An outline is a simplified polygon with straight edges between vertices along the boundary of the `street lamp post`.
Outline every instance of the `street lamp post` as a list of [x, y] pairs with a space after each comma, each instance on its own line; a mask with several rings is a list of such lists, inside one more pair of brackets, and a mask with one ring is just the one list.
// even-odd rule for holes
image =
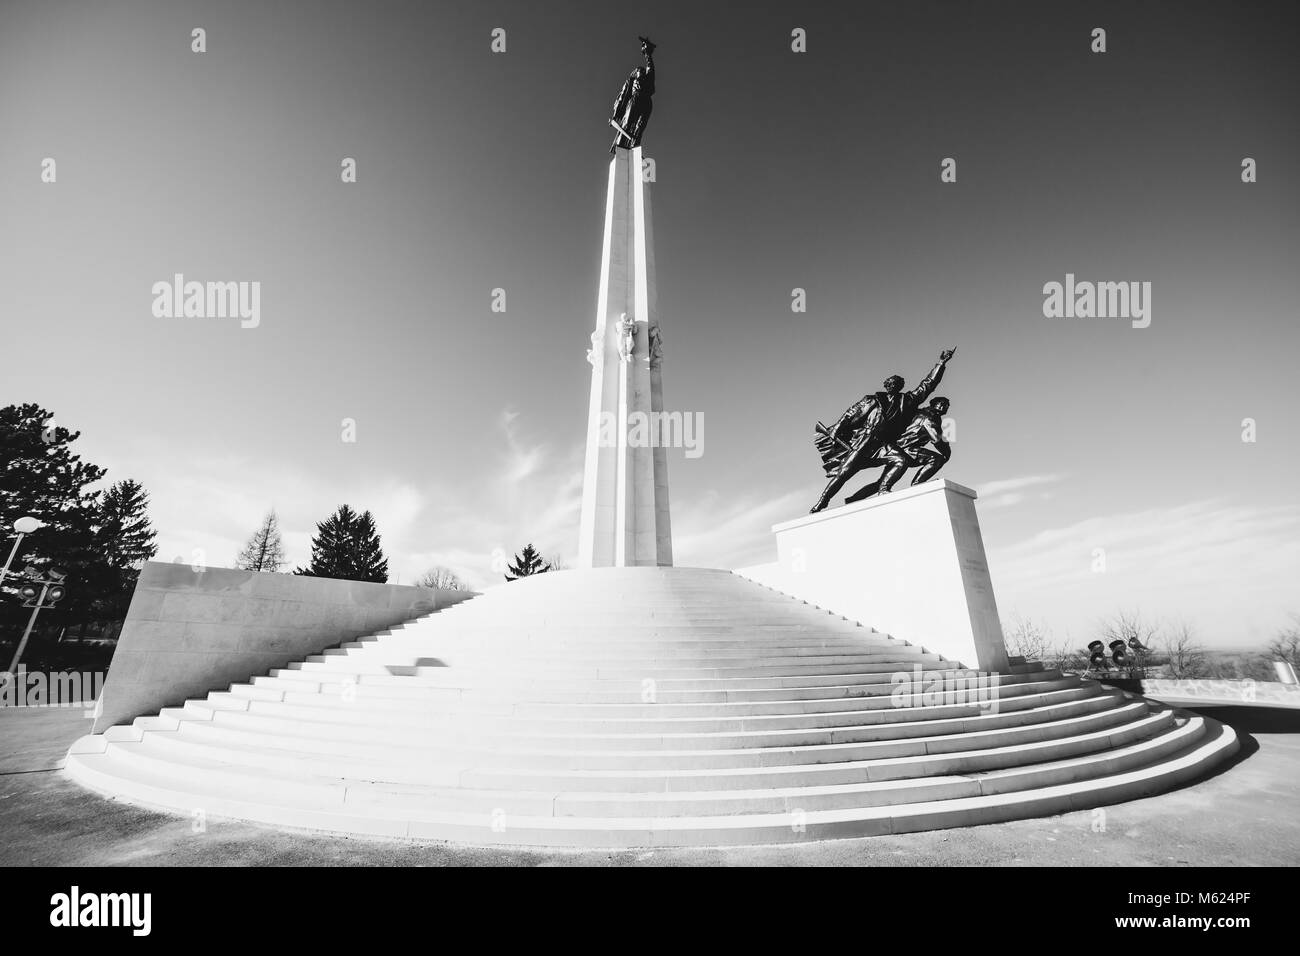
[[[63, 596], [65, 590], [62, 584], [65, 575], [51, 570], [47, 580], [31, 580], [37, 578], [30, 568], [23, 575], [32, 582], [19, 591], [25, 600], [23, 606], [34, 608], [7, 671], [0, 673], [0, 682], [5, 683], [12, 679], [26, 646], [40, 610], [53, 605]], [[25, 516], [16, 520], [13, 525], [16, 537], [8, 557], [0, 571], [0, 584], [4, 583], [11, 573], [9, 569], [20, 548], [23, 538], [42, 527], [42, 523], [33, 516]], [[34, 584], [41, 585], [38, 597]], [[46, 604], [47, 597], [50, 603]]]
[[9, 568], [25, 535], [32, 533], [41, 526], [41, 521], [28, 515], [15, 520], [13, 527], [17, 535], [12, 549], [3, 567], [0, 571], [0, 585], [9, 574]]
[[[65, 595], [66, 591], [63, 582], [67, 575], [51, 568], [46, 571], [47, 576], [43, 579], [32, 573], [33, 569], [29, 568], [26, 576], [29, 581], [20, 588], [20, 593], [25, 599], [24, 607], [33, 607], [32, 613], [25, 630], [16, 649], [8, 669], [3, 675], [6, 683], [16, 675], [19, 662], [26, 646], [40, 610], [51, 607]], [[40, 591], [35, 590], [39, 584]]]

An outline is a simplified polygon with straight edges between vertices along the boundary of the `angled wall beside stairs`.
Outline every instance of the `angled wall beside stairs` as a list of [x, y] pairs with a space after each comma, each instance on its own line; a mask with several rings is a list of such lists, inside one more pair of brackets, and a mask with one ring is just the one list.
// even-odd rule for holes
[[196, 572], [190, 565], [150, 562], [142, 569], [105, 683], [93, 729], [94, 733], [239, 682], [351, 639], [457, 604], [472, 596], [473, 592], [211, 568]]

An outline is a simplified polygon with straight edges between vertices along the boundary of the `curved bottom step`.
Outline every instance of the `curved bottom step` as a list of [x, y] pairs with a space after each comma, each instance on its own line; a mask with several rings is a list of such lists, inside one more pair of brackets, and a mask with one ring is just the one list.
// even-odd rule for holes
[[101, 750], [95, 738], [83, 738], [85, 746], [72, 748], [65, 772], [83, 786], [136, 805], [188, 815], [200, 810], [209, 817], [234, 819], [289, 828], [353, 835], [469, 844], [590, 848], [620, 848], [791, 843], [954, 828], [1081, 811], [1155, 795], [1193, 780], [1236, 752], [1240, 744], [1232, 728], [1200, 716], [1180, 715], [1204, 724], [1204, 734], [1191, 746], [1156, 763], [1133, 770], [1070, 783], [976, 796], [899, 805], [710, 816], [639, 817], [513, 816], [497, 809], [488, 813], [419, 812], [411, 806], [386, 810], [381, 804], [350, 808], [321, 802], [273, 803], [252, 800], [229, 785], [211, 788], [202, 795], [177, 790], [173, 778], [138, 767], [129, 767]]

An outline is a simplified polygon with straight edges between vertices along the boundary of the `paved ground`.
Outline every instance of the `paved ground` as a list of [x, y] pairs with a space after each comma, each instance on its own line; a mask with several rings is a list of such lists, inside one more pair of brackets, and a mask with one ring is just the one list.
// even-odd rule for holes
[[1300, 711], [1239, 706], [1201, 708], [1201, 712], [1233, 725], [1244, 742], [1236, 761], [1209, 778], [1177, 792], [1108, 808], [1103, 832], [1096, 832], [1092, 813], [944, 831], [793, 846], [612, 852], [570, 852], [491, 849], [340, 838], [209, 819], [205, 833], [193, 834], [190, 820], [135, 808], [97, 796], [73, 784], [58, 769], [69, 744], [90, 726], [80, 710], [0, 708], [0, 864], [7, 865], [557, 865], [814, 865], [818, 866], [1067, 865], [1237, 866], [1300, 865]]

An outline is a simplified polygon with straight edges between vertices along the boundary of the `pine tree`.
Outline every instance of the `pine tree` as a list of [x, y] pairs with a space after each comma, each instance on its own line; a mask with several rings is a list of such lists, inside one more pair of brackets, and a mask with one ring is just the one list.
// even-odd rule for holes
[[258, 529], [250, 538], [236, 560], [236, 567], [243, 570], [262, 572], [278, 572], [285, 563], [281, 534], [276, 513], [273, 508], [267, 513]]
[[308, 568], [298, 568], [295, 573], [301, 575], [383, 583], [388, 580], [388, 563], [382, 553], [380, 538], [376, 531], [373, 517], [368, 510], [359, 516], [345, 503], [329, 518], [317, 525], [318, 531], [312, 542], [312, 559]]
[[529, 542], [521, 553], [516, 556], [512, 565], [508, 566], [509, 573], [505, 575], [506, 581], [512, 581], [521, 577], [544, 573], [551, 570], [550, 565], [546, 564], [540, 553]]
[[[0, 539], [9, 539], [14, 520], [29, 514], [44, 523], [40, 529], [25, 537], [12, 565], [15, 571], [32, 562], [41, 568], [56, 567], [68, 573], [68, 595], [54, 611], [43, 614], [43, 621], [61, 624], [85, 619], [92, 605], [104, 597], [105, 564], [96, 539], [101, 491], [92, 491], [88, 487], [103, 478], [105, 470], [81, 460], [69, 447], [81, 434], [56, 425], [52, 413], [33, 403], [0, 407]], [[15, 601], [0, 600], [0, 631], [7, 633], [27, 615]]]
[[100, 525], [98, 533], [106, 559], [115, 567], [123, 569], [136, 568], [156, 555], [158, 549], [155, 543], [156, 534], [147, 515], [149, 496], [143, 487], [133, 479], [125, 479], [112, 485], [105, 493], [100, 504]]
[[156, 535], [147, 515], [148, 494], [139, 483], [130, 478], [114, 483], [105, 493], [99, 504], [96, 531], [97, 551], [105, 563], [105, 591], [101, 610], [107, 618], [115, 618], [125, 616], [142, 564], [157, 554]]

